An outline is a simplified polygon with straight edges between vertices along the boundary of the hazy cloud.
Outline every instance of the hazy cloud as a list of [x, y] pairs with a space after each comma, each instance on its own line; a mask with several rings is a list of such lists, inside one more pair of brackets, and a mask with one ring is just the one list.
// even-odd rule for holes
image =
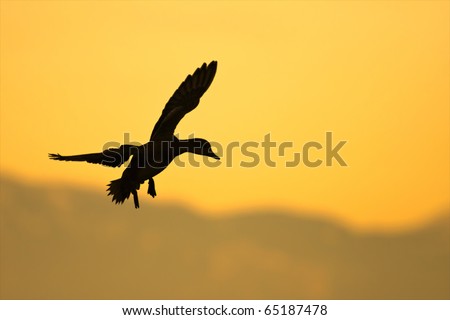
[[64, 186], [44, 185], [30, 185], [5, 177], [0, 180], [1, 245], [0, 258], [0, 298], [5, 299], [450, 299], [450, 215], [444, 215], [442, 220], [417, 231], [398, 234], [357, 234], [331, 222], [292, 215], [281, 212], [261, 212], [214, 219], [200, 216], [186, 208], [155, 202], [145, 203], [138, 212], [128, 203], [122, 206], [113, 205], [105, 195]]

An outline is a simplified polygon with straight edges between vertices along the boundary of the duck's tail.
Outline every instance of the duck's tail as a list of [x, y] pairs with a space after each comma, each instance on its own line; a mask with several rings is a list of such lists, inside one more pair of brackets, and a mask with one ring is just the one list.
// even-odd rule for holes
[[117, 204], [122, 204], [125, 200], [129, 198], [130, 194], [133, 194], [135, 208], [139, 208], [139, 203], [137, 191], [140, 187], [140, 184], [126, 179], [121, 178], [116, 180], [111, 181], [108, 185], [107, 191], [109, 191], [108, 196], [112, 195], [113, 199], [111, 200]]

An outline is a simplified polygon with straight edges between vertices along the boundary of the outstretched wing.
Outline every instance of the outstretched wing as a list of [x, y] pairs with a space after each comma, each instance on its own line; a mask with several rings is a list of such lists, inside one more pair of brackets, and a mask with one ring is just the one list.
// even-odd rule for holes
[[49, 158], [53, 160], [66, 161], [85, 161], [89, 163], [99, 164], [112, 167], [116, 167], [120, 166], [129, 159], [131, 155], [135, 154], [138, 147], [133, 145], [122, 145], [118, 148], [110, 148], [100, 153], [94, 153], [78, 155], [67, 156], [63, 156], [59, 154], [49, 154]]
[[155, 140], [156, 137], [161, 140], [170, 139], [173, 135], [177, 125], [184, 115], [193, 110], [199, 103], [200, 99], [212, 83], [217, 69], [217, 61], [213, 61], [208, 65], [205, 63], [192, 74], [187, 76], [185, 80], [174, 93], [167, 103], [151, 134], [150, 140]]

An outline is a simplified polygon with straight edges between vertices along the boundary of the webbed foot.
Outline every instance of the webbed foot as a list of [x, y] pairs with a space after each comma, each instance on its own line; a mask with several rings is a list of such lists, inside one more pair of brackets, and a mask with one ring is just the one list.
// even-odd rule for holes
[[151, 178], [149, 179], [149, 183], [148, 192], [146, 192], [154, 198], [156, 195], [155, 184], [153, 178]]
[[138, 195], [136, 190], [132, 190], [131, 192], [133, 195], [134, 202], [136, 210], [138, 207], [139, 209], [139, 204]]

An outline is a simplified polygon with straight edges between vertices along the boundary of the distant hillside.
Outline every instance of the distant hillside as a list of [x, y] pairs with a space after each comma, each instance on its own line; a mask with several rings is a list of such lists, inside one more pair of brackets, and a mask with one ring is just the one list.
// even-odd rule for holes
[[357, 234], [330, 222], [286, 214], [282, 212], [262, 212], [215, 219], [200, 216], [182, 207], [144, 203], [138, 212], [129, 202], [122, 206], [113, 205], [106, 196], [77, 189], [44, 185], [28, 185], [4, 177], [0, 181], [0, 298], [5, 299], [450, 299], [450, 214], [423, 230], [395, 235], [373, 234]]

